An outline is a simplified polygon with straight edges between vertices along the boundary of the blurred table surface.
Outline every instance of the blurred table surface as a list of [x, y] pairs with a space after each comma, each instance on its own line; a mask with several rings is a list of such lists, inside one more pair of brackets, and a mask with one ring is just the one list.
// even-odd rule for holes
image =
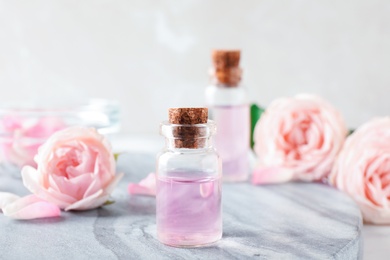
[[[345, 238], [351, 239], [355, 243], [349, 243], [344, 246], [345, 251], [358, 252], [354, 249], [362, 239], [360, 235], [355, 239], [353, 224], [351, 225], [355, 220], [357, 215], [352, 212], [358, 212], [356, 206], [352, 204], [351, 200], [345, 196], [339, 196], [338, 192], [334, 192], [330, 190], [325, 186], [321, 185], [317, 189], [314, 184], [300, 184], [284, 185], [286, 189], [281, 190], [282, 199], [288, 198], [288, 193], [296, 194], [297, 190], [301, 196], [308, 198], [307, 203], [302, 204], [306, 211], [310, 213], [308, 217], [308, 223], [301, 223], [293, 220], [296, 212], [299, 216], [303, 215], [291, 207], [289, 211], [292, 215], [292, 219], [288, 218], [284, 221], [293, 223], [303, 228], [311, 226], [310, 219], [314, 218], [313, 221], [318, 224], [318, 221], [323, 222], [318, 228], [318, 234], [307, 233], [299, 229], [294, 233], [286, 234], [286, 230], [280, 227], [279, 233], [272, 229], [270, 234], [264, 234], [270, 231], [265, 230], [260, 233], [260, 240], [256, 242], [258, 244], [261, 239], [261, 243], [270, 242], [269, 249], [272, 248], [271, 241], [280, 241], [284, 234], [288, 237], [294, 236], [296, 239], [292, 240], [285, 245], [295, 244], [299, 247], [295, 248], [289, 247], [286, 252], [291, 251], [295, 251], [294, 255], [296, 256], [300, 254], [299, 246], [305, 246], [302, 255], [313, 256], [313, 259], [320, 259], [326, 256], [327, 250], [337, 252], [330, 258], [341, 259], [355, 259], [348, 256], [341, 251], [335, 249], [335, 247], [339, 247], [345, 243]], [[85, 239], [88, 235], [91, 227], [89, 222], [94, 222], [93, 226], [95, 238], [91, 237], [90, 241], [95, 240], [104, 242], [110, 238], [103, 234], [109, 229], [112, 221], [112, 215], [118, 214], [116, 221], [123, 224], [128, 222], [129, 218], [136, 218], [143, 217], [138, 221], [144, 221], [149, 223], [153, 217], [151, 214], [130, 216], [126, 213], [124, 207], [129, 199], [124, 199], [114, 204], [110, 211], [103, 208], [96, 211], [90, 211], [79, 213], [65, 212], [64, 214], [66, 221], [52, 220], [48, 222], [59, 223], [56, 227], [59, 233], [57, 237], [56, 232], [48, 225], [41, 226], [42, 229], [37, 229], [33, 223], [40, 223], [40, 220], [29, 222], [20, 222], [18, 223], [6, 218], [1, 218], [2, 228], [3, 235], [1, 240], [4, 246], [3, 251], [8, 251], [2, 256], [13, 256], [7, 249], [15, 249], [15, 246], [20, 247], [19, 253], [14, 256], [29, 256], [25, 253], [28, 251], [37, 257], [37, 252], [42, 252], [41, 256], [44, 258], [48, 255], [52, 255], [50, 252], [56, 249], [48, 245], [55, 242], [61, 249], [77, 247], [75, 252], [64, 252], [62, 259], [66, 256], [74, 256], [76, 252], [83, 252], [76, 242], [80, 240], [81, 244], [84, 235], [78, 237], [80, 232], [85, 233]], [[147, 164], [149, 169], [153, 169], [154, 158], [153, 154], [157, 154], [164, 144], [163, 138], [158, 136], [142, 135], [116, 135], [110, 137], [115, 152], [129, 152], [135, 156], [124, 155], [118, 163], [119, 168], [123, 168], [126, 172], [129, 167], [135, 167], [133, 171], [138, 172], [140, 166], [136, 164], [143, 159]], [[365, 259], [389, 259], [390, 251], [390, 226], [382, 226], [364, 225], [362, 233], [364, 242], [363, 253]], [[178, 252], [162, 246], [154, 240], [150, 241], [150, 235], [155, 233], [142, 228], [143, 235], [131, 234], [126, 231], [126, 239], [117, 241], [109, 241], [111, 243], [119, 243], [117, 249], [120, 251], [127, 247], [121, 247], [119, 244], [131, 241], [132, 245], [126, 245], [145, 256], [149, 255], [142, 249], [142, 239], [152, 244], [149, 246], [155, 251], [150, 253], [149, 257], [153, 256], [156, 252], [165, 252], [167, 257], [173, 252]], [[233, 236], [224, 239], [218, 248], [234, 248], [232, 257], [246, 256], [239, 254], [234, 256], [234, 251], [240, 249], [246, 243], [251, 241], [255, 237], [247, 237], [248, 241], [242, 244]], [[247, 184], [230, 185], [227, 190], [225, 199], [231, 200], [240, 199], [235, 197], [239, 194], [244, 193], [248, 189], [254, 187]], [[192, 252], [193, 250], [187, 251], [191, 254], [195, 253], [194, 258], [205, 256], [209, 253], [217, 253], [221, 256], [227, 252], [223, 250], [215, 251], [216, 249], [210, 248], [202, 251], [202, 255], [197, 255], [197, 251]], [[89, 252], [92, 256], [94, 252], [105, 252], [99, 247], [91, 247], [93, 244], [87, 241], [84, 246], [87, 253]], [[338, 201], [334, 207], [329, 201], [321, 201], [320, 205], [314, 205], [309, 201], [316, 200], [322, 196]], [[115, 191], [113, 195], [122, 198], [127, 198], [124, 187], [129, 180], [125, 180], [126, 184], [122, 183], [120, 188]], [[281, 191], [275, 186], [273, 187], [264, 187], [260, 189], [253, 189], [254, 192], [263, 192], [272, 194], [275, 190]], [[325, 216], [335, 215], [335, 212], [344, 212], [345, 214], [343, 221], [334, 221], [342, 215], [329, 218]], [[229, 219], [226, 224], [227, 224], [225, 231], [234, 233], [234, 226]], [[249, 220], [248, 226], [243, 226], [245, 234], [251, 231], [256, 225], [249, 227], [253, 221]], [[78, 231], [72, 234], [66, 231], [69, 227], [74, 228], [74, 225], [79, 225]], [[146, 206], [150, 212], [154, 200], [146, 199]], [[226, 216], [230, 218], [235, 216], [234, 210], [230, 210], [229, 205]], [[48, 235], [53, 238], [53, 241], [46, 241], [49, 242], [45, 245], [37, 241], [32, 240], [41, 240], [42, 243], [46, 240]], [[264, 255], [273, 256], [277, 257], [277, 251], [270, 251]], [[328, 230], [329, 229], [339, 230], [344, 233], [337, 234]], [[251, 250], [247, 256], [265, 256], [258, 254], [254, 254]], [[132, 235], [138, 236], [140, 241], [135, 243]], [[139, 205], [130, 201], [131, 205], [139, 210]], [[142, 154], [148, 154], [146, 162], [143, 158]], [[100, 231], [95, 233], [96, 222]], [[329, 207], [329, 211], [323, 211], [322, 207]], [[356, 225], [355, 231], [359, 231], [361, 227]], [[306, 193], [314, 194], [311, 199]], [[322, 194], [320, 197], [316, 194], [314, 195], [318, 191]], [[257, 203], [264, 203], [260, 200], [257, 200]], [[190, 256], [184, 252], [183, 256]], [[306, 240], [313, 241], [307, 244]], [[285, 244], [286, 241], [281, 241], [281, 244]], [[255, 211], [260, 214], [263, 211]], [[17, 235], [22, 232], [23, 236]], [[245, 218], [249, 213], [244, 214]], [[0, 186], [5, 186], [3, 182]], [[267, 238], [261, 236], [267, 235]], [[70, 218], [67, 216], [74, 215]], [[119, 227], [123, 229], [123, 225]], [[30, 232], [34, 234], [26, 234]], [[137, 243], [141, 243], [136, 247]], [[242, 207], [242, 210], [247, 209]], [[324, 247], [321, 249], [321, 244]], [[83, 256], [88, 257], [88, 254]], [[97, 213], [98, 218], [95, 217]], [[312, 246], [306, 247], [311, 244]], [[252, 247], [248, 246], [247, 249]], [[302, 189], [302, 195], [300, 192]], [[100, 218], [102, 216], [106, 218]], [[283, 221], [279, 223], [285, 223]], [[136, 229], [136, 227], [130, 227]], [[37, 245], [34, 247], [31, 245]], [[119, 252], [121, 255], [123, 252]], [[134, 165], [129, 166], [128, 164]], [[269, 248], [266, 246], [265, 249]], [[273, 221], [271, 217], [271, 222]]]
[[[368, 260], [373, 260], [390, 259], [390, 225], [376, 225], [364, 224], [363, 229], [363, 259]], [[164, 138], [158, 135], [127, 135], [124, 134], [113, 136], [112, 141], [114, 148], [118, 151], [140, 151], [148, 153], [157, 153], [164, 147]]]

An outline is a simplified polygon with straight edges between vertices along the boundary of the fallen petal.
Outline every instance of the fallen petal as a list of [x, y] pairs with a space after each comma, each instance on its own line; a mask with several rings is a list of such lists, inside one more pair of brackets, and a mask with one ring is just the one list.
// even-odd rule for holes
[[290, 181], [293, 179], [293, 172], [292, 170], [280, 167], [259, 167], [254, 170], [252, 178], [252, 183], [255, 184], [267, 184], [282, 183]]
[[19, 199], [21, 197], [14, 194], [6, 192], [0, 192], [0, 209], [2, 209], [8, 205], [9, 204]]
[[2, 208], [4, 215], [12, 218], [19, 219], [33, 219], [40, 218], [53, 217], [60, 216], [61, 212], [59, 207], [54, 204], [48, 202], [41, 199], [35, 195], [30, 195], [17, 199]]
[[154, 173], [150, 173], [147, 177], [141, 180], [138, 184], [132, 183], [131, 182], [128, 186], [128, 192], [133, 195], [139, 195], [156, 196], [156, 177]]

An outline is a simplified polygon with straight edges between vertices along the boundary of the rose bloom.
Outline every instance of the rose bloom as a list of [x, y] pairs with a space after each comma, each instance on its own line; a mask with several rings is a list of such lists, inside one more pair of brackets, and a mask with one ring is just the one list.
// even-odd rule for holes
[[334, 107], [324, 100], [316, 96], [310, 95], [300, 95], [290, 98], [280, 98], [273, 101], [263, 114], [255, 127], [254, 136], [255, 145], [254, 150], [258, 157], [258, 164], [253, 173], [252, 183], [256, 184], [284, 182], [292, 180], [311, 181], [318, 181], [328, 175], [331, 171], [333, 163], [341, 148], [345, 140], [347, 133], [347, 129], [344, 121], [341, 115]]
[[1, 119], [0, 130], [3, 136], [0, 140], [1, 161], [10, 163], [20, 167], [27, 165], [35, 166], [34, 157], [37, 153], [39, 146], [43, 144], [50, 135], [59, 130], [65, 128], [65, 123], [59, 118], [53, 117], [31, 118], [25, 118], [9, 115], [11, 116], [6, 116]]
[[390, 224], [390, 117], [384, 117], [372, 120], [359, 127], [346, 141], [329, 178], [330, 183], [339, 189], [349, 194], [357, 203], [360, 207], [365, 221], [378, 224]]
[[100, 206], [106, 202], [115, 186], [121, 178], [123, 174], [115, 174], [115, 168], [116, 164], [111, 147], [107, 139], [92, 128], [75, 127], [71, 127], [54, 133], [39, 149], [35, 159], [37, 165], [37, 169], [30, 166], [25, 166], [22, 170], [22, 176], [24, 185], [34, 194], [41, 199], [58, 206], [59, 208], [67, 210], [83, 210], [92, 209]]

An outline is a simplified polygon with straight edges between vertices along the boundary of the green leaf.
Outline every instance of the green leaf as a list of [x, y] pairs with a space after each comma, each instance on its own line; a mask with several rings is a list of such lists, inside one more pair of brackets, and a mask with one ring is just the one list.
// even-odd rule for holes
[[107, 200], [102, 206], [110, 205], [115, 203], [115, 201], [113, 200]]
[[261, 115], [265, 112], [265, 108], [261, 107], [260, 107], [256, 104], [252, 104], [250, 108], [251, 123], [251, 127], [250, 144], [252, 149], [253, 149], [254, 143], [254, 129], [258, 120], [260, 119]]
[[114, 157], [115, 161], [117, 161], [119, 156], [120, 156], [121, 153], [114, 153]]

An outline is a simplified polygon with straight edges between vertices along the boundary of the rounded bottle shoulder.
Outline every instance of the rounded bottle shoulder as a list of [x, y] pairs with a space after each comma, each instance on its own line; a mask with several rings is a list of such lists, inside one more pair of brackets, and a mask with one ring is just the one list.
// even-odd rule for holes
[[213, 175], [221, 175], [221, 160], [218, 154], [215, 149], [207, 149], [202, 151], [180, 151], [164, 150], [158, 155], [157, 160], [157, 174], [161, 176], [162, 175], [166, 175], [170, 172], [208, 172]]

